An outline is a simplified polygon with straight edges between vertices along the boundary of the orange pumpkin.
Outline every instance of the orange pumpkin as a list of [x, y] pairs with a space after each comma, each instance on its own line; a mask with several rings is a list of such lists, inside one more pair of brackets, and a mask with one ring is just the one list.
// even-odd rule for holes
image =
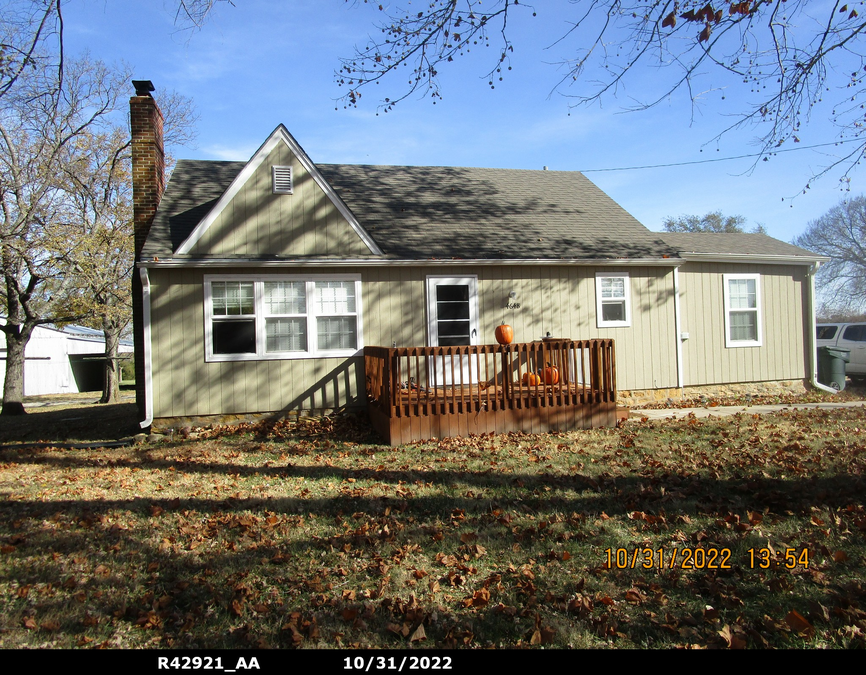
[[528, 372], [523, 375], [522, 379], [522, 383], [526, 385], [533, 386], [537, 385], [541, 383], [541, 378], [537, 373]]
[[559, 381], [559, 372], [557, 368], [549, 365], [543, 370], [544, 381], [546, 385], [556, 385]]
[[514, 335], [513, 329], [510, 325], [502, 324], [495, 329], [495, 338], [499, 344], [504, 345], [512, 343]]

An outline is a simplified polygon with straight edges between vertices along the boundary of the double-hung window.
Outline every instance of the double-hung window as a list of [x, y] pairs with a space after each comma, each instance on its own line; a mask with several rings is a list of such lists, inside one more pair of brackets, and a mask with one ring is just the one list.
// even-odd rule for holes
[[360, 278], [355, 275], [302, 276], [294, 275], [250, 275], [209, 275], [204, 278], [206, 352], [206, 361], [224, 361], [353, 356], [362, 349]]
[[597, 324], [598, 328], [609, 327], [626, 327], [631, 325], [630, 300], [630, 289], [629, 276], [627, 272], [597, 272], [596, 277], [596, 300]]
[[761, 326], [760, 275], [756, 274], [724, 274], [723, 279], [724, 286], [725, 328], [726, 347], [740, 347], [761, 346], [762, 342]]

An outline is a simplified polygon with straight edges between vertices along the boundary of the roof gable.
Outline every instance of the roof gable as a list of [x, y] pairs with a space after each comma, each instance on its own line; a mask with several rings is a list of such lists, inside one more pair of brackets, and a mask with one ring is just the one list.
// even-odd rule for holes
[[[266, 254], [300, 256], [321, 255], [338, 257], [347, 253], [358, 255], [381, 255], [381, 250], [283, 125], [279, 125], [253, 156], [238, 172], [217, 199], [195, 206], [184, 213], [187, 217], [200, 219], [176, 250], [177, 255], [236, 255], [255, 257]], [[275, 194], [271, 187], [271, 166], [291, 166], [295, 187], [294, 194]]]

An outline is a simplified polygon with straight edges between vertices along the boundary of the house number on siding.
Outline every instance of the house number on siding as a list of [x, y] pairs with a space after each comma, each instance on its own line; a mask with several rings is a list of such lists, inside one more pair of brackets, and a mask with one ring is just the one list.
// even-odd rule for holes
[[507, 309], [518, 309], [522, 306], [521, 305], [520, 303], [509, 303], [504, 307]]

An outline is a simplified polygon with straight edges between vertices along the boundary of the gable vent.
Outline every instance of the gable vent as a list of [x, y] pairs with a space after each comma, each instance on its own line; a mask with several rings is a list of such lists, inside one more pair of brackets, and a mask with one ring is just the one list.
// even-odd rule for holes
[[288, 166], [272, 166], [273, 188], [273, 193], [278, 194], [293, 194], [292, 167]]

